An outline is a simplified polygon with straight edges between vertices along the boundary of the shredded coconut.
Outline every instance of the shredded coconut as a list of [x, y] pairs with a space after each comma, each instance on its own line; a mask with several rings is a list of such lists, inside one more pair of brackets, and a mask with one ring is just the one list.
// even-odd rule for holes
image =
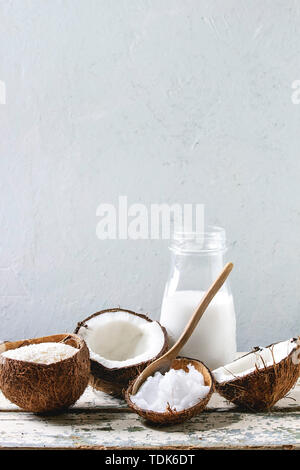
[[173, 411], [181, 411], [197, 404], [202, 399], [206, 397], [209, 392], [210, 387], [204, 385], [204, 380], [203, 375], [190, 364], [188, 366], [189, 372], [186, 372], [182, 369], [177, 370], [171, 369], [164, 375], [157, 371], [153, 376], [148, 377], [135, 395], [131, 395], [131, 401], [140, 408], [146, 410], [151, 410], [157, 412], [165, 412], [169, 406]]
[[66, 359], [74, 355], [78, 350], [75, 348], [66, 344], [62, 343], [44, 342], [46, 343], [33, 344], [20, 347], [20, 348], [8, 350], [2, 353], [2, 356], [13, 359], [43, 364], [49, 364], [61, 361], [61, 360]]

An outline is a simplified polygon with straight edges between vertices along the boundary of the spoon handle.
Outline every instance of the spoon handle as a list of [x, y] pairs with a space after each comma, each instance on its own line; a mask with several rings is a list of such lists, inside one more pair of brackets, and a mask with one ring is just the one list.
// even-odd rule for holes
[[180, 337], [170, 350], [163, 357], [167, 358], [170, 360], [176, 358], [178, 354], [190, 337], [204, 313], [210, 303], [216, 294], [222, 286], [226, 280], [230, 273], [233, 268], [233, 263], [227, 263], [223, 270], [220, 274], [216, 280], [211, 286], [204, 296]]

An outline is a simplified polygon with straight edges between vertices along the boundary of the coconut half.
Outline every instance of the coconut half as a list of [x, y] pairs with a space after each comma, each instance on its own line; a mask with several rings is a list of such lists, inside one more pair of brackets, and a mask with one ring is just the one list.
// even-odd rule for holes
[[122, 395], [122, 390], [126, 388], [131, 380], [135, 378], [149, 363], [157, 359], [168, 350], [167, 332], [157, 321], [153, 321], [146, 316], [129, 310], [115, 308], [101, 311], [92, 315], [78, 324], [75, 333], [84, 339], [89, 349], [91, 361], [91, 376], [90, 383], [94, 388], [116, 396]]
[[237, 405], [252, 411], [261, 411], [268, 410], [274, 406], [278, 400], [283, 399], [295, 384], [300, 374], [300, 338], [293, 338], [286, 341], [273, 344], [264, 348], [257, 347], [257, 348], [231, 363], [214, 370], [213, 374], [216, 384], [216, 390], [227, 400]]
[[[38, 413], [53, 412], [62, 411], [75, 403], [84, 391], [88, 383], [90, 370], [89, 352], [87, 347], [82, 339], [74, 334], [61, 334], [51, 336], [12, 342], [5, 342], [0, 345], [0, 387], [3, 393], [9, 400], [25, 410]], [[77, 349], [78, 351], [70, 357], [49, 364], [45, 364], [14, 359], [3, 356], [1, 353], [10, 350], [33, 344], [39, 344], [42, 343], [64, 343]]]
[[214, 390], [214, 383], [212, 375], [209, 369], [200, 361], [183, 357], [174, 359], [170, 367], [177, 370], [182, 368], [185, 372], [189, 372], [188, 365], [192, 365], [203, 375], [204, 385], [209, 386], [209, 393], [197, 403], [195, 405], [180, 411], [173, 410], [169, 407], [166, 412], [159, 412], [143, 409], [136, 405], [131, 399], [132, 394], [131, 394], [134, 383], [134, 379], [131, 383], [125, 393], [125, 398], [129, 407], [143, 418], [146, 420], [159, 425], [169, 425], [181, 423], [201, 413], [206, 407]]

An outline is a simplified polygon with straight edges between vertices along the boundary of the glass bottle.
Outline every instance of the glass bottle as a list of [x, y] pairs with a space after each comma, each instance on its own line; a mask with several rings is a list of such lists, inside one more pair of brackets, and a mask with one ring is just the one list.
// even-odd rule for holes
[[[211, 226], [204, 232], [200, 233], [190, 232], [175, 232], [170, 248], [172, 254], [169, 278], [166, 285], [162, 305], [160, 323], [166, 327], [171, 345], [179, 338], [187, 323], [204, 294], [219, 274], [224, 266], [224, 255], [226, 251], [226, 234], [224, 228]], [[228, 363], [235, 359], [236, 353], [236, 320], [233, 297], [227, 280], [207, 309], [189, 340], [180, 353], [183, 356], [194, 358], [202, 361], [212, 370]]]

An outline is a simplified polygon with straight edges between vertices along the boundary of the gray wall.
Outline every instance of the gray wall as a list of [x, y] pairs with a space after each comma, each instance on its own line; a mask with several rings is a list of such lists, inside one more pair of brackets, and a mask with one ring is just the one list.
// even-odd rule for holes
[[84, 316], [106, 306], [122, 305], [158, 316], [164, 284], [168, 273], [169, 254], [164, 241], [99, 241], [96, 237], [96, 208], [102, 202], [116, 203], [119, 195], [127, 195], [129, 203], [205, 203], [207, 220], [226, 227], [232, 246], [230, 257], [237, 264], [232, 279], [238, 317], [239, 350], [299, 334], [300, 282], [300, 178], [299, 140], [300, 106], [291, 103], [291, 82], [300, 78], [299, 3], [289, 0], [273, 1], [123, 0], [0, 0], [0, 79], [6, 82], [6, 105], [0, 105], [1, 153], [0, 212], [0, 337], [13, 339], [69, 330]]

